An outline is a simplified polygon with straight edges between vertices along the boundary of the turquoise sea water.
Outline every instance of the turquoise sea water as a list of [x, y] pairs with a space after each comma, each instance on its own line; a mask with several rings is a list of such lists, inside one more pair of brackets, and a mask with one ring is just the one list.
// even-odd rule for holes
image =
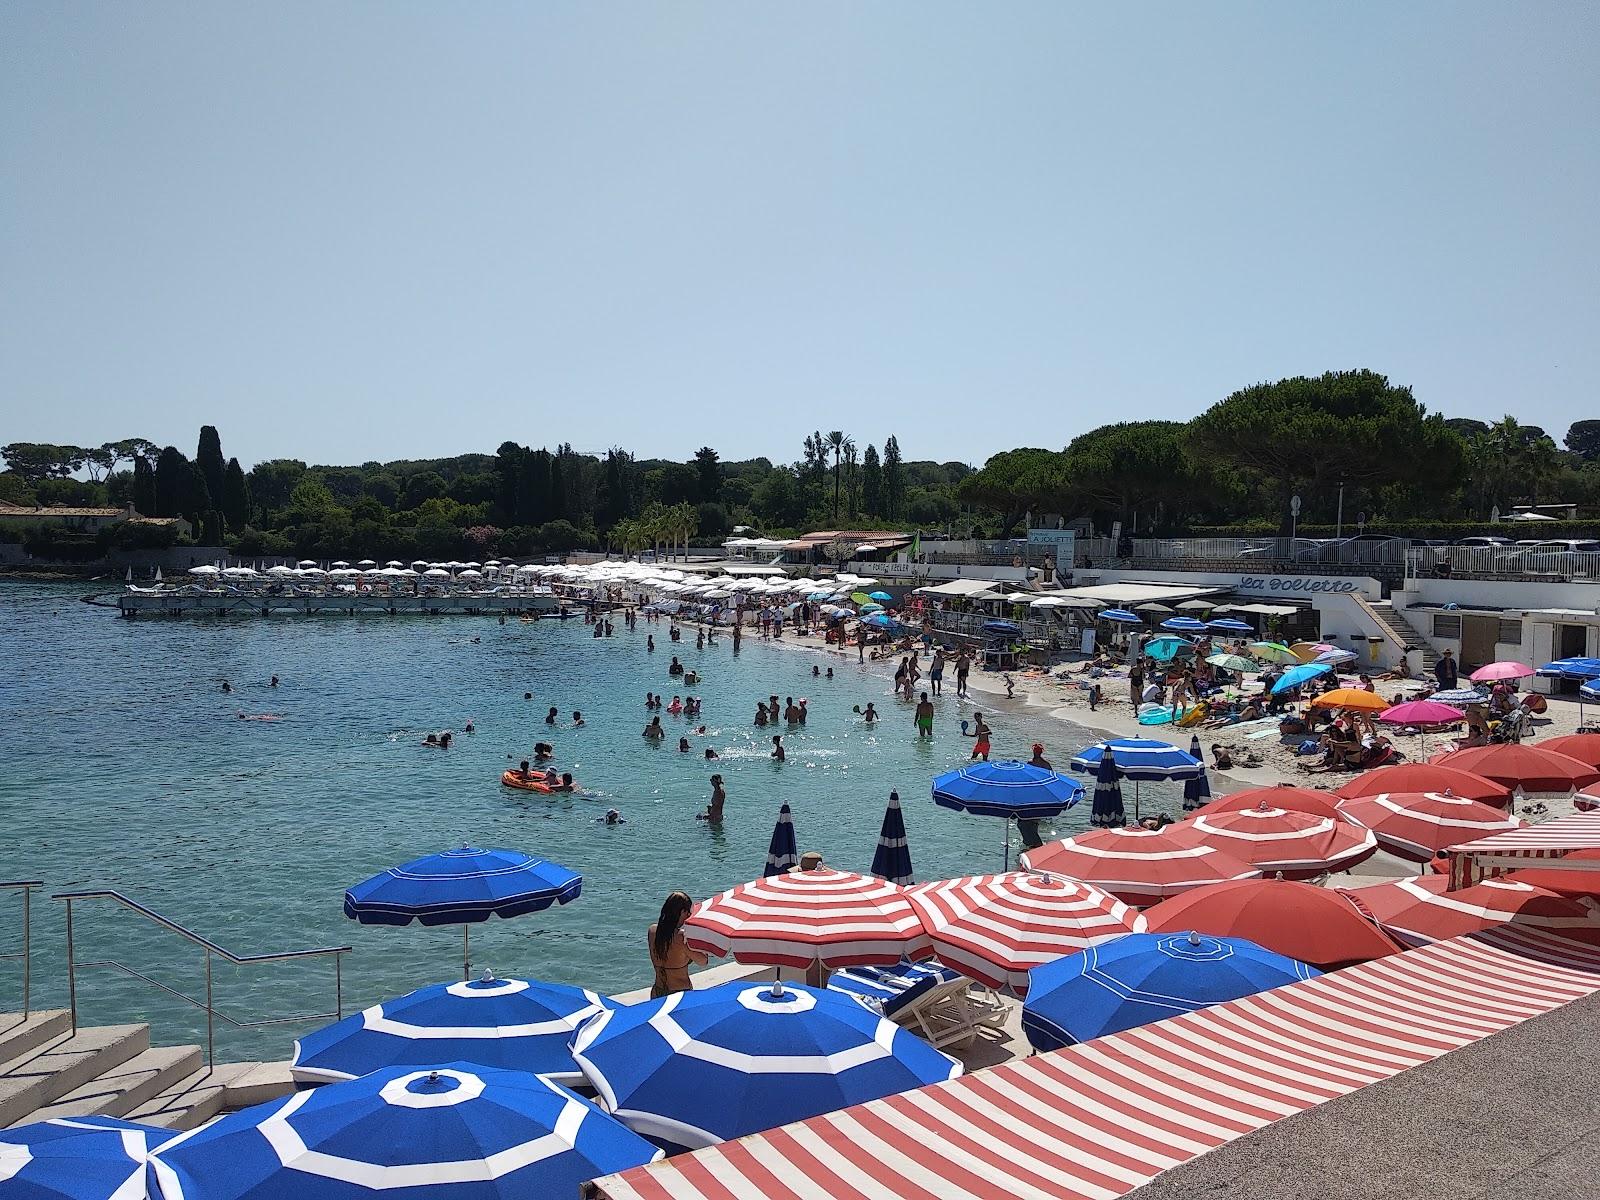
[[[681, 888], [698, 898], [759, 875], [780, 802], [792, 804], [800, 846], [845, 869], [868, 870], [889, 789], [900, 790], [918, 880], [999, 869], [1002, 825], [937, 808], [928, 796], [931, 777], [967, 759], [959, 719], [984, 708], [995, 731], [994, 757], [1021, 756], [1040, 734], [1059, 765], [1089, 738], [1082, 729], [945, 695], [932, 743], [916, 739], [910, 707], [891, 697], [888, 680], [839, 657], [772, 647], [747, 635], [736, 657], [729, 638], [696, 652], [692, 628], [673, 646], [664, 623], [596, 641], [581, 620], [498, 624], [491, 617], [126, 620], [77, 600], [90, 585], [0, 581], [0, 718], [7, 735], [0, 774], [1, 878], [44, 878], [48, 891], [112, 886], [242, 954], [346, 943], [345, 1011], [460, 973], [460, 929], [359, 927], [341, 914], [343, 889], [386, 866], [453, 845], [515, 846], [584, 872], [583, 896], [563, 908], [473, 928], [474, 963], [504, 973], [564, 980], [611, 993], [649, 981], [643, 934], [667, 892]], [[75, 912], [78, 958], [115, 957], [182, 991], [202, 988], [203, 955], [171, 935], [99, 901]], [[219, 1004], [242, 1019], [332, 1007], [331, 967], [217, 966]], [[162, 1043], [200, 1036], [198, 1012], [104, 968], [83, 973], [78, 1000], [88, 1020], [154, 1019]], [[665, 715], [666, 744], [643, 741], [645, 691], [681, 692], [666, 672], [672, 653], [701, 670], [706, 734], [680, 755], [676, 738], [697, 723]], [[502, 788], [499, 774], [545, 739], [590, 794], [550, 798]], [[35, 901], [35, 1004], [65, 1002], [63, 906]], [[788, 762], [769, 760], [769, 733], [750, 725], [756, 701], [773, 693], [811, 699], [808, 725], [786, 736]], [[218, 1035], [230, 1056], [285, 1056], [297, 1026]], [[727, 821], [717, 830], [697, 821], [714, 770], [727, 779]], [[0, 894], [0, 950], [18, 948], [18, 901]], [[419, 745], [426, 731], [461, 728], [470, 717], [478, 728], [444, 752]], [[0, 963], [0, 1011], [16, 1006], [18, 965]], [[1087, 827], [1088, 801], [1057, 823], [1061, 834]], [[871, 699], [885, 716], [871, 729], [850, 709]], [[239, 721], [238, 711], [281, 713], [279, 722]], [[609, 828], [597, 819], [614, 805], [627, 823]], [[542, 722], [550, 704], [563, 713], [554, 735]], [[812, 678], [812, 663], [835, 666], [834, 681]], [[571, 710], [584, 712], [586, 728], [571, 728]], [[703, 761], [707, 744], [724, 757]]]

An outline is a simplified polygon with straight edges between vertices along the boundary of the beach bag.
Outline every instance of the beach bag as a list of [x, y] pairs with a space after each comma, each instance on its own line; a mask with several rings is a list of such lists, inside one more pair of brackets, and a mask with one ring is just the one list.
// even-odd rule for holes
[[1319, 753], [1320, 747], [1318, 739], [1309, 738], [1300, 742], [1295, 749], [1296, 755], [1309, 755]]

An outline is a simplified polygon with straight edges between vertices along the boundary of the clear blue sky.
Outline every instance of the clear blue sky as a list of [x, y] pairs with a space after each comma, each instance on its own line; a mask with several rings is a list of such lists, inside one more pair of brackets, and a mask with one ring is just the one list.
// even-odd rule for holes
[[976, 460], [1015, 444], [1057, 445], [1106, 420], [1191, 416], [1240, 385], [1361, 365], [1411, 385], [1429, 409], [1488, 419], [1509, 411], [1561, 437], [1571, 420], [1600, 416], [1600, 5], [1592, 3], [720, 3], [82, 3], [39, 0], [0, 8], [0, 440], [95, 442], [138, 434], [191, 451], [201, 422], [219, 424], [228, 454], [341, 462], [491, 451], [504, 439], [683, 457], [707, 442], [729, 457], [797, 458], [805, 431], [842, 427], [864, 444], [897, 432], [907, 457]]

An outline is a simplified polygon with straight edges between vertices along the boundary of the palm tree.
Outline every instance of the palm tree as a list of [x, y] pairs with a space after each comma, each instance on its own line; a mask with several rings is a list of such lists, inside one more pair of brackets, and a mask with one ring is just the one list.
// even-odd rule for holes
[[840, 464], [843, 454], [843, 449], [847, 439], [843, 432], [835, 430], [828, 433], [826, 437], [826, 444], [827, 450], [832, 452], [834, 459], [833, 471], [834, 479], [834, 497], [832, 509], [834, 520], [838, 518], [840, 477]]

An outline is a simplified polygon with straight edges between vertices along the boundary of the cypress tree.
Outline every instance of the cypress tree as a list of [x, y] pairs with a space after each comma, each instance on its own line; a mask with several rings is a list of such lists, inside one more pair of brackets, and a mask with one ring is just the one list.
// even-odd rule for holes
[[219, 433], [214, 426], [206, 425], [201, 427], [195, 462], [204, 478], [208, 495], [213, 502], [219, 502], [224, 494], [226, 465], [222, 453]]
[[140, 515], [151, 516], [156, 515], [156, 490], [154, 469], [149, 461], [141, 455], [136, 454], [133, 459], [133, 482], [132, 501], [135, 509]]
[[222, 512], [228, 531], [236, 533], [243, 529], [250, 519], [250, 499], [247, 481], [237, 458], [230, 458], [227, 463], [221, 495]]
[[172, 517], [181, 515], [188, 497], [190, 464], [183, 454], [171, 445], [161, 451], [154, 470], [154, 494], [153, 515], [160, 517]]

